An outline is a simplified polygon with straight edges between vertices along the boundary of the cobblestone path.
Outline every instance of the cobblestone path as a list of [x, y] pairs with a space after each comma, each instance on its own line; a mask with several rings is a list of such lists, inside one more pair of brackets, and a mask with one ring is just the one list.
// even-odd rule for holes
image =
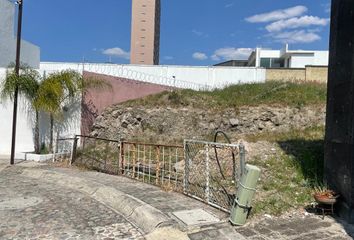
[[65, 240], [74, 239], [143, 239], [140, 231], [120, 215], [109, 208], [82, 193], [45, 182], [43, 183], [37, 180], [31, 179], [21, 176], [22, 167], [9, 167], [0, 172], [0, 239], [61, 239]]

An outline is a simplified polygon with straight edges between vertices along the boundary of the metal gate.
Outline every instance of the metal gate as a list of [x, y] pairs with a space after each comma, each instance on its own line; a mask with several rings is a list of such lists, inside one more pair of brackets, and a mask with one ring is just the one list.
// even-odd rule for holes
[[229, 212], [236, 194], [237, 184], [238, 183], [245, 165], [245, 152], [242, 144], [229, 144], [210, 142], [191, 140], [184, 140], [185, 160], [185, 168], [184, 189], [184, 193], [190, 196], [222, 210]]

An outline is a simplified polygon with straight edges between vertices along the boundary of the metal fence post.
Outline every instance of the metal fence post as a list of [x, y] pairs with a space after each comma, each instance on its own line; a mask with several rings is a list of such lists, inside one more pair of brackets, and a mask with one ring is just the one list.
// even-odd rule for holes
[[186, 193], [187, 193], [188, 186], [189, 174], [189, 159], [187, 150], [188, 148], [187, 142], [188, 141], [184, 140], [184, 158], [185, 164], [184, 173], [183, 188], [183, 192]]
[[160, 167], [160, 146], [158, 146], [160, 145], [156, 146], [156, 162], [157, 160], [156, 169], [156, 185], [160, 184], [159, 183]]
[[121, 160], [120, 164], [121, 168], [120, 170], [121, 174], [125, 174], [125, 163], [124, 148], [124, 143], [122, 140], [120, 143], [120, 162]]
[[132, 151], [133, 157], [133, 161], [132, 166], [133, 164], [132, 178], [135, 178], [136, 166], [136, 153], [137, 149], [136, 144], [133, 144], [133, 153]]
[[207, 203], [211, 202], [210, 201], [210, 171], [209, 160], [210, 162], [209, 155], [209, 146], [207, 143], [205, 147], [206, 155], [206, 170], [205, 168], [206, 174], [206, 184], [205, 195]]
[[106, 141], [105, 148], [104, 163], [104, 171], [107, 171], [107, 163], [108, 149], [109, 143], [107, 142]]
[[58, 150], [58, 140], [59, 142], [58, 138], [59, 137], [57, 137], [54, 143], [54, 147], [53, 156], [52, 162], [54, 163], [56, 159], [55, 158], [56, 153]]
[[70, 165], [72, 165], [74, 163], [76, 155], [77, 145], [78, 138], [77, 135], [74, 135], [73, 145], [72, 147], [72, 151]]
[[240, 149], [240, 168], [239, 173], [238, 180], [240, 180], [244, 173], [245, 167], [245, 148], [243, 144], [241, 143], [239, 147]]

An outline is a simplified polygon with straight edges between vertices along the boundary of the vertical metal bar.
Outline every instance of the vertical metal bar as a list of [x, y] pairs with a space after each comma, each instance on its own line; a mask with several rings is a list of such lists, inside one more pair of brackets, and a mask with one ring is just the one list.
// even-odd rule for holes
[[139, 179], [140, 175], [140, 159], [139, 150], [140, 146], [138, 143], [137, 148], [137, 157], [136, 162], [137, 166], [136, 167], [137, 175], [137, 179]]
[[54, 149], [52, 162], [54, 163], [56, 159], [56, 156], [55, 156], [58, 151], [58, 147], [59, 139], [57, 138], [56, 140], [55, 149]]
[[205, 168], [206, 174], [206, 182], [205, 197], [208, 204], [210, 201], [210, 171], [209, 160], [210, 162], [209, 155], [209, 145], [207, 144], [205, 145], [206, 157], [205, 161], [206, 165], [206, 170]]
[[94, 166], [94, 158], [97, 162], [96, 144], [98, 143], [96, 141], [98, 140], [94, 139], [94, 146], [93, 150], [94, 152], [93, 153], [95, 154], [91, 154], [95, 156], [92, 158], [92, 169]]
[[178, 175], [178, 171], [177, 167], [178, 161], [178, 148], [176, 148], [175, 163], [175, 189], [177, 189]]
[[165, 171], [165, 148], [166, 147], [162, 146], [162, 168], [161, 172], [162, 170], [161, 177], [161, 181], [162, 185], [164, 183]]
[[104, 161], [104, 171], [107, 171], [107, 160], [108, 152], [108, 148], [109, 144], [108, 146], [109, 142], [107, 140], [106, 142], [105, 148]]
[[159, 185], [160, 169], [160, 147], [158, 144], [156, 147], [156, 162], [157, 160], [156, 165], [156, 185]]
[[189, 160], [188, 147], [187, 142], [188, 141], [184, 140], [184, 159], [185, 163], [183, 183], [183, 192], [186, 193], [187, 193], [189, 186], [188, 182], [189, 180]]
[[124, 150], [124, 143], [122, 140], [120, 143], [120, 164], [121, 168], [120, 170], [121, 174], [125, 175], [124, 174], [125, 172], [124, 173], [125, 169], [125, 165]]
[[130, 165], [130, 158], [131, 160], [130, 155], [131, 155], [130, 144], [128, 144], [128, 162], [127, 167], [129, 176], [131, 174], [130, 167], [131, 163]]
[[85, 145], [86, 139], [84, 136], [83, 138], [82, 152], [81, 155], [81, 164], [83, 164], [83, 156], [85, 153]]
[[[23, 3], [23, 0], [18, 0], [19, 9], [18, 12], [18, 18], [17, 35], [16, 56], [16, 61], [15, 72], [17, 77], [19, 77], [20, 63], [21, 42], [22, 24]], [[11, 151], [10, 164], [12, 165], [14, 164], [15, 156], [16, 133], [17, 120], [18, 96], [18, 85], [15, 86], [14, 98], [13, 113], [12, 134], [12, 140]]]
[[[76, 155], [77, 143], [78, 140], [77, 135], [74, 135], [73, 145], [72, 147], [72, 151], [70, 165], [72, 165], [74, 163]], [[55, 145], [55, 149], [56, 148], [58, 147], [56, 146], [58, 142], [58, 140]], [[53, 154], [55, 154], [54, 152]]]
[[171, 154], [172, 149], [170, 146], [169, 151], [169, 167], [168, 165], [169, 171], [168, 169], [169, 173], [169, 185], [171, 182], [171, 178], [172, 170], [171, 172], [172, 166], [172, 152]]
[[132, 155], [133, 153], [132, 159], [133, 157], [132, 167], [133, 169], [132, 178], [135, 178], [135, 174], [136, 168], [135, 170], [136, 164], [136, 144], [133, 144], [133, 150]]
[[145, 182], [145, 177], [146, 163], [146, 146], [144, 143], [143, 148], [143, 155], [144, 153], [143, 158], [143, 171], [142, 169], [143, 173], [143, 182]]
[[239, 182], [244, 173], [245, 165], [245, 148], [243, 144], [241, 143], [239, 147], [240, 147], [240, 168], [239, 173], [238, 180]]
[[148, 174], [149, 174], [148, 178], [150, 185], [151, 183], [151, 164], [152, 158], [151, 160], [152, 156], [152, 146], [150, 146], [149, 149], [149, 161], [148, 165], [149, 163], [148, 168], [149, 166]]

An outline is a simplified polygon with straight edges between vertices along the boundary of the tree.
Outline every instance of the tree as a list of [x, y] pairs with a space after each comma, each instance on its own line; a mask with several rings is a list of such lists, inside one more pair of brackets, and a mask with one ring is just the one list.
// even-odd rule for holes
[[34, 109], [35, 113], [34, 146], [35, 152], [39, 153], [40, 149], [39, 126], [39, 116], [40, 106], [35, 104], [36, 100], [38, 96], [39, 83], [41, 78], [39, 73], [28, 66], [22, 64], [20, 68], [20, 75], [18, 76], [12, 68], [14, 67], [12, 63], [7, 71], [5, 81], [1, 84], [0, 89], [1, 99], [9, 99], [13, 101], [16, 87], [18, 88], [18, 92], [20, 96], [22, 96], [26, 99], [29, 104], [30, 108]]
[[34, 145], [35, 153], [40, 154], [40, 145], [39, 116], [40, 112], [46, 112], [50, 117], [50, 129], [49, 150], [52, 151], [53, 144], [54, 122], [55, 119], [59, 121], [63, 118], [63, 113], [66, 104], [75, 101], [81, 101], [81, 96], [90, 89], [95, 88], [95, 89], [111, 87], [111, 85], [99, 79], [91, 78], [84, 80], [80, 73], [70, 70], [66, 70], [50, 74], [46, 77], [42, 78], [38, 71], [35, 70], [26, 65], [21, 65], [20, 74], [19, 76], [16, 75], [14, 70], [9, 70], [13, 68], [13, 64], [11, 64], [6, 74], [5, 81], [1, 84], [0, 89], [1, 98], [13, 100], [16, 87], [17, 85], [19, 94], [25, 98], [29, 104], [30, 108], [34, 110], [35, 114], [34, 129]]
[[88, 90], [92, 88], [98, 89], [103, 88], [111, 87], [111, 85], [99, 79], [91, 78], [83, 80], [82, 75], [75, 71], [71, 70], [65, 70], [60, 72], [56, 72], [48, 75], [48, 77], [44, 78], [38, 89], [38, 97], [36, 100], [35, 105], [40, 108], [44, 111], [48, 113], [50, 117], [50, 131], [49, 150], [52, 151], [53, 145], [54, 121], [55, 119], [60, 120], [63, 118], [63, 110], [65, 109], [65, 105], [69, 103], [75, 101], [81, 101], [81, 96]]

